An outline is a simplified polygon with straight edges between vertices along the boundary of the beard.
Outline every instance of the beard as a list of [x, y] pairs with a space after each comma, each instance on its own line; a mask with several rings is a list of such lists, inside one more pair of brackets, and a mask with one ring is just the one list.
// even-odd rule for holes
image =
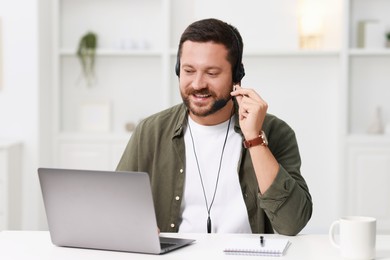
[[[184, 103], [191, 113], [197, 116], [204, 117], [215, 113], [221, 109], [226, 106], [226, 105], [230, 100], [232, 98], [230, 94], [230, 90], [229, 90], [221, 97], [216, 97], [215, 93], [211, 92], [208, 90], [204, 90], [196, 91], [192, 90], [191, 92], [187, 93], [185, 93], [181, 92], [182, 99]], [[208, 95], [213, 99], [212, 103], [205, 106], [199, 106], [194, 102], [190, 101], [190, 96], [196, 94]]]

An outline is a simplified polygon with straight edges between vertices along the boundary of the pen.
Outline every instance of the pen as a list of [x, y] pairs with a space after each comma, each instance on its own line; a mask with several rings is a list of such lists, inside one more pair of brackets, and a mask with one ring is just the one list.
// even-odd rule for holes
[[262, 236], [260, 236], [260, 244], [263, 248], [264, 244], [264, 237]]

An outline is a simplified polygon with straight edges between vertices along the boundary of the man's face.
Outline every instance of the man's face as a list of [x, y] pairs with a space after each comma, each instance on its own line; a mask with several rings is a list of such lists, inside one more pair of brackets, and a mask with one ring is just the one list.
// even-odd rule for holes
[[227, 59], [228, 51], [224, 45], [211, 42], [200, 43], [199, 42], [185, 41], [182, 47], [180, 75], [180, 92], [183, 100], [190, 112], [197, 116], [205, 117], [214, 113], [224, 107], [231, 98], [230, 92], [232, 91], [232, 72], [231, 65]]

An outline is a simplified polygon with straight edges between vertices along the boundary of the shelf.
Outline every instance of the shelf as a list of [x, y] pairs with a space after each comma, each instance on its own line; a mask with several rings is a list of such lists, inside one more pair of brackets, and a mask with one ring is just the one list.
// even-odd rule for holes
[[390, 145], [390, 135], [388, 134], [351, 134], [347, 136], [347, 143], [350, 144], [361, 144], [365, 145], [369, 144], [380, 145]]
[[320, 57], [329, 56], [333, 56], [338, 57], [340, 54], [340, 52], [335, 50], [325, 50], [303, 50], [281, 51], [254, 51], [250, 50], [248, 51], [244, 51], [244, 56], [254, 57], [258, 56], [259, 57], [309, 57], [322, 56]]
[[[161, 56], [163, 52], [156, 50], [146, 50], [148, 49], [142, 50], [135, 50], [137, 49], [131, 50], [125, 50], [105, 49], [99, 49], [95, 52], [97, 56], [133, 56], [148, 57], [148, 56], [152, 57], [157, 56]], [[62, 56], [74, 56], [76, 55], [76, 51], [72, 49], [61, 49], [58, 53]]]
[[20, 141], [12, 140], [4, 139], [0, 139], [0, 149], [7, 148], [11, 146], [21, 144], [21, 142]]
[[[319, 56], [324, 57], [328, 56], [339, 57], [341, 52], [338, 50], [244, 50], [243, 56], [248, 57], [312, 57]], [[177, 50], [170, 50], [170, 54], [176, 56], [177, 54]]]
[[128, 141], [132, 133], [128, 132], [129, 133], [84, 133], [77, 132], [73, 133], [62, 133], [58, 135], [58, 141], [63, 141], [67, 142], [69, 141], [86, 142], [105, 141], [109, 142], [114, 141]]
[[385, 48], [381, 49], [350, 49], [349, 51], [349, 55], [354, 56], [390, 56], [390, 49], [386, 49]]

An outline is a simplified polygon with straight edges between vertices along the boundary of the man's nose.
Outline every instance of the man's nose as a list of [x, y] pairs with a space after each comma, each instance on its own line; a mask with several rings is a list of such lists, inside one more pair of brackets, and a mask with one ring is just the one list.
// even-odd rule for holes
[[207, 84], [206, 83], [204, 76], [204, 73], [200, 72], [197, 72], [192, 82], [192, 85], [193, 89], [201, 89], [205, 88]]

